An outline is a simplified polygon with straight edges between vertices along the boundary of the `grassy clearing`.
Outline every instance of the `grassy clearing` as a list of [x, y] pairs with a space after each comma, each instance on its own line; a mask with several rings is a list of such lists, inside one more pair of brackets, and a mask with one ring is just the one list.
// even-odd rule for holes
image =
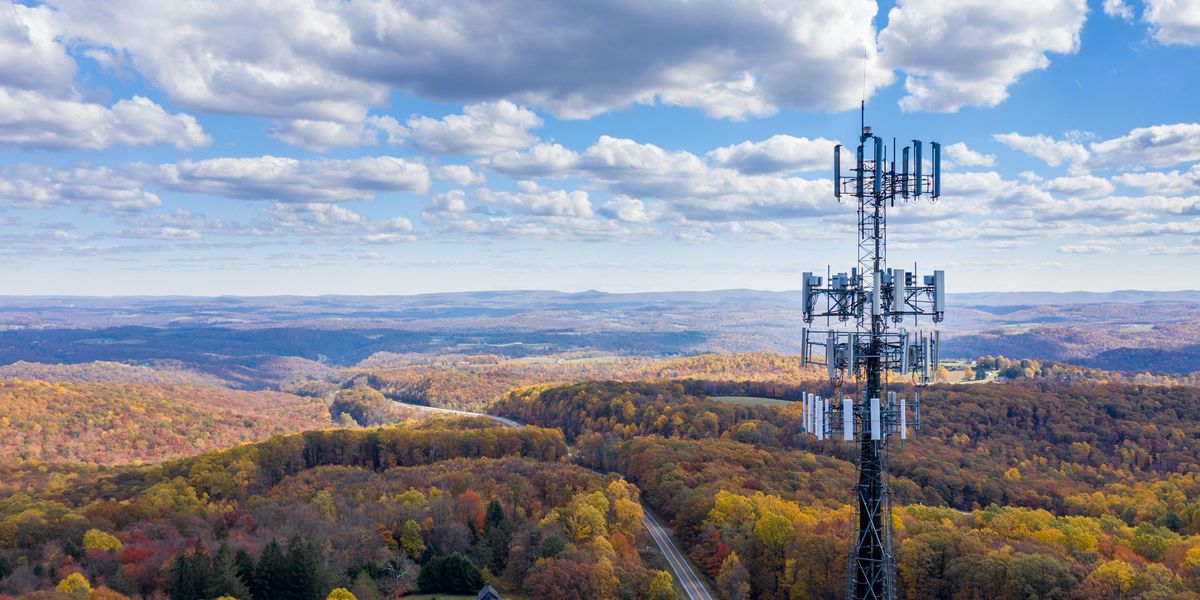
[[791, 402], [783, 400], [769, 398], [748, 396], [712, 396], [711, 399], [715, 401], [750, 406], [775, 406], [784, 407], [792, 403]]

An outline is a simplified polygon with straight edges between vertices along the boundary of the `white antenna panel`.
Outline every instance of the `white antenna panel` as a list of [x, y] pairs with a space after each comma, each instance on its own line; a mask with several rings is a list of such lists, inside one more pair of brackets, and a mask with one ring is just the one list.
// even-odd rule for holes
[[870, 416], [871, 438], [873, 440], [878, 440], [882, 439], [881, 430], [881, 423], [880, 398], [872, 398], [870, 401]]
[[854, 440], [854, 427], [853, 400], [850, 398], [843, 398], [843, 440], [849, 442]]

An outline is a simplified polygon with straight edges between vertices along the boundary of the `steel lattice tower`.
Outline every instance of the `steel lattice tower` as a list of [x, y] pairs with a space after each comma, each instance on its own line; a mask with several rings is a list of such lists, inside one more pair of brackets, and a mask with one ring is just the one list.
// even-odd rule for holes
[[[913, 377], [918, 384], [928, 383], [937, 364], [939, 336], [891, 328], [908, 317], [931, 316], [934, 322], [942, 321], [944, 305], [944, 272], [936, 271], [920, 284], [914, 271], [887, 268], [887, 210], [898, 203], [915, 202], [923, 195], [934, 201], [940, 196], [940, 144], [931, 142], [931, 174], [922, 175], [921, 141], [904, 148], [900, 166], [896, 164], [894, 149], [889, 163], [883, 140], [863, 125], [854, 166], [847, 177], [841, 174], [841, 145], [834, 148], [834, 194], [840, 202], [849, 196], [858, 202], [858, 266], [849, 273], [830, 274], [827, 286], [823, 278], [805, 272], [803, 284], [804, 319], [810, 324], [816, 317], [837, 318], [844, 327], [820, 331], [803, 330], [802, 362], [827, 365], [836, 398], [843, 386], [854, 389], [854, 397], [843, 397], [840, 412], [834, 400], [805, 395], [806, 425], [821, 440], [832, 437], [840, 424], [842, 441], [858, 444], [858, 479], [854, 488], [857, 514], [848, 560], [847, 593], [848, 600], [891, 600], [895, 594], [894, 557], [891, 544], [891, 500], [886, 478], [886, 452], [889, 437], [907, 438], [907, 401], [887, 389], [892, 372]], [[913, 402], [914, 426], [919, 428], [919, 391]]]

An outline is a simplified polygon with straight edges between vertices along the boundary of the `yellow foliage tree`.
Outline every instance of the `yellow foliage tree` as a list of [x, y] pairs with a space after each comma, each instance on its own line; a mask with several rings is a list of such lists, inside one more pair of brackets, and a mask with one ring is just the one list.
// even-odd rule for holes
[[92, 587], [85, 577], [79, 573], [72, 573], [57, 583], [56, 590], [67, 593], [72, 599], [86, 599], [92, 594]]
[[86, 551], [120, 551], [122, 547], [120, 540], [112, 534], [94, 528], [88, 530], [83, 537], [83, 546]]
[[327, 596], [326, 600], [357, 600], [356, 596], [351, 592], [344, 588], [335, 588]]

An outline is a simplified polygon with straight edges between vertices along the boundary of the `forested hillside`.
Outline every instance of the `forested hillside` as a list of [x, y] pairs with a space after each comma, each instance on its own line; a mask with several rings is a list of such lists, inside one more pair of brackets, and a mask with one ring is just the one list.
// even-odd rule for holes
[[[1021, 383], [936, 386], [923, 391], [923, 436], [892, 456], [901, 598], [1185, 598], [1200, 591], [1200, 498], [1197, 458], [1200, 454], [1200, 396], [1194, 387], [1088, 383], [1070, 384], [1037, 380]], [[854, 477], [851, 448], [840, 442], [819, 442], [799, 432], [797, 411], [790, 407], [736, 405], [708, 400], [706, 395], [729, 395], [731, 383], [693, 381], [653, 383], [598, 382], [530, 388], [511, 393], [494, 407], [502, 414], [561, 429], [576, 442], [578, 460], [595, 468], [620, 472], [642, 487], [649, 505], [669, 516], [687, 540], [691, 554], [728, 598], [836, 598], [843, 594], [849, 493]]]
[[105, 383], [93, 384], [11, 380], [0, 381], [0, 463], [16, 460], [57, 461], [104, 464], [160, 461], [164, 459], [185, 456], [280, 434], [328, 426], [332, 423], [326, 405], [320, 398], [307, 398], [276, 392], [244, 392], [209, 386]]
[[632, 600], [670, 592], [670, 579], [647, 567], [637, 549], [646, 543], [637, 488], [565, 463], [566, 445], [560, 432], [532, 427], [505, 429], [487, 421], [459, 420], [402, 428], [320, 431], [281, 437], [153, 466], [88, 469], [26, 465], [3, 470], [0, 506], [0, 559], [5, 570], [0, 593], [24, 593], [82, 576], [93, 587], [105, 586], [106, 598], [165, 595], [172, 598], [321, 599], [334, 587], [346, 587], [362, 599], [390, 597], [417, 590], [433, 593], [474, 593], [484, 581], [537, 598], [580, 597], [591, 594]]

